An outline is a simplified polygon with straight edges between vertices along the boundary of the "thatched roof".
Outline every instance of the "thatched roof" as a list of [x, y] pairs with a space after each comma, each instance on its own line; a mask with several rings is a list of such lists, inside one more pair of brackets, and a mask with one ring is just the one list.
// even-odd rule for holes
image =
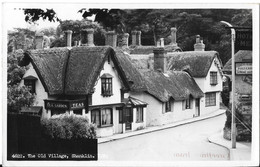
[[168, 65], [168, 69], [171, 70], [178, 71], [187, 70], [192, 76], [193, 77], [206, 77], [207, 74], [215, 57], [218, 57], [218, 53], [215, 51], [193, 51], [189, 52], [179, 52], [171, 53]]
[[143, 73], [143, 75], [146, 80], [147, 92], [159, 100], [163, 102], [165, 102], [172, 98], [175, 100], [180, 100], [187, 99], [190, 95], [194, 98], [198, 98], [203, 96], [203, 93], [194, 80], [194, 79], [189, 76], [189, 74], [183, 71], [170, 71], [166, 74], [164, 74], [160, 72], [150, 70]]
[[[235, 55], [235, 62], [252, 62], [252, 51], [246, 50], [239, 50]], [[229, 60], [225, 65], [223, 68], [223, 71], [227, 71], [231, 72], [232, 70], [232, 59], [229, 59]]]
[[64, 83], [66, 66], [69, 54], [69, 49], [65, 48], [56, 48], [54, 49], [50, 49], [42, 50], [44, 49], [37, 50], [32, 50], [25, 52], [25, 59], [30, 59], [34, 68], [42, 83], [44, 87], [46, 92], [50, 94], [62, 94], [64, 89]]

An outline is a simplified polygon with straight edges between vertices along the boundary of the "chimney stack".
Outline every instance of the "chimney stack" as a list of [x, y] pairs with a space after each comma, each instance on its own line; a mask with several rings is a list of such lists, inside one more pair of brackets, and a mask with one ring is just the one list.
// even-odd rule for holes
[[132, 36], [132, 46], [136, 46], [137, 42], [137, 31], [133, 31], [131, 32]]
[[83, 39], [81, 39], [83, 47], [84, 46], [95, 46], [94, 43], [94, 29], [90, 28], [91, 29], [82, 29], [81, 34], [81, 38]]
[[160, 38], [160, 46], [163, 47], [164, 47], [164, 38]]
[[43, 33], [38, 33], [35, 35], [35, 39], [36, 49], [43, 49]]
[[136, 38], [136, 44], [137, 46], [141, 46], [141, 31], [137, 31]]
[[122, 34], [118, 35], [118, 47], [127, 48], [128, 48], [128, 42], [129, 34], [127, 33]]
[[66, 30], [68, 31], [65, 31], [67, 43], [67, 47], [71, 47], [72, 39], [72, 31], [70, 30]]
[[196, 43], [194, 45], [194, 51], [204, 51], [205, 49], [205, 44], [203, 44], [203, 40], [200, 40], [200, 35], [196, 35]]
[[172, 27], [171, 30], [171, 45], [176, 46], [177, 46], [177, 41], [176, 43], [177, 39], [176, 35], [177, 29], [174, 27]]
[[164, 48], [165, 47], [156, 47], [156, 49], [155, 47], [153, 51], [154, 55], [154, 70], [160, 71], [164, 73], [166, 72], [167, 68], [166, 56], [166, 52]]
[[108, 31], [106, 34], [106, 40], [105, 44], [110, 46], [115, 47], [117, 46], [117, 36], [115, 32], [116, 31]]

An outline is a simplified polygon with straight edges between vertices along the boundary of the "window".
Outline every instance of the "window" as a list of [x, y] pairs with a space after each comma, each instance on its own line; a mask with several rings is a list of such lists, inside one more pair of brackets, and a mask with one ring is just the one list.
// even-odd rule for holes
[[112, 88], [112, 75], [108, 74], [103, 74], [101, 77], [101, 94], [104, 96], [111, 96], [113, 95]]
[[183, 100], [182, 105], [183, 110], [188, 109], [192, 109], [192, 104], [193, 106], [192, 102], [192, 98], [187, 98], [189, 99]]
[[217, 85], [218, 81], [217, 83], [217, 72], [210, 72], [210, 84], [213, 85]]
[[28, 86], [28, 88], [30, 92], [30, 93], [34, 94], [36, 92], [35, 89], [35, 80], [27, 79], [24, 80], [24, 84], [27, 88]]
[[206, 107], [209, 106], [216, 106], [216, 93], [214, 92], [212, 93], [207, 93], [205, 94], [206, 102]]
[[136, 122], [143, 122], [143, 107], [137, 107], [136, 110]]
[[123, 123], [123, 110], [121, 109], [117, 112], [119, 112], [119, 123]]
[[66, 113], [66, 110], [58, 109], [54, 109], [56, 110], [51, 110], [51, 116], [56, 115], [58, 115]]
[[96, 109], [91, 111], [91, 122], [97, 125], [97, 126], [101, 126], [101, 127], [103, 126], [112, 125], [112, 109], [110, 108], [106, 108], [108, 109]]
[[171, 104], [172, 104], [170, 100], [166, 102], [165, 105], [165, 112], [171, 112]]

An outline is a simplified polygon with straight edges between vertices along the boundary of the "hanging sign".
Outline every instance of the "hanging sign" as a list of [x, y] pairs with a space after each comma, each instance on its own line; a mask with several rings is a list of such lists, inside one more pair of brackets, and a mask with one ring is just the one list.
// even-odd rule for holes
[[252, 50], [252, 29], [245, 29], [247, 30], [241, 29], [236, 29], [235, 47], [236, 50]]

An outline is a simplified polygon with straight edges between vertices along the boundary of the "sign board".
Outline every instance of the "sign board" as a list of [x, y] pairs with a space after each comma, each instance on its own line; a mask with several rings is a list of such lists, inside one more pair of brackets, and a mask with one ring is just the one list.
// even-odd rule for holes
[[62, 109], [67, 110], [84, 109], [85, 107], [85, 99], [82, 99], [78, 100], [45, 100], [45, 109]]
[[64, 102], [52, 101], [45, 101], [45, 109], [63, 109], [68, 110], [69, 108], [69, 107], [68, 103]]
[[252, 75], [252, 63], [244, 62], [236, 62], [235, 67], [236, 76], [237, 75]]
[[247, 30], [241, 29], [236, 29], [235, 47], [236, 50], [252, 50], [252, 29], [245, 29]]
[[81, 109], [85, 108], [84, 102], [83, 102], [77, 101], [79, 102], [73, 102], [69, 104], [71, 104], [70, 107], [72, 109]]

